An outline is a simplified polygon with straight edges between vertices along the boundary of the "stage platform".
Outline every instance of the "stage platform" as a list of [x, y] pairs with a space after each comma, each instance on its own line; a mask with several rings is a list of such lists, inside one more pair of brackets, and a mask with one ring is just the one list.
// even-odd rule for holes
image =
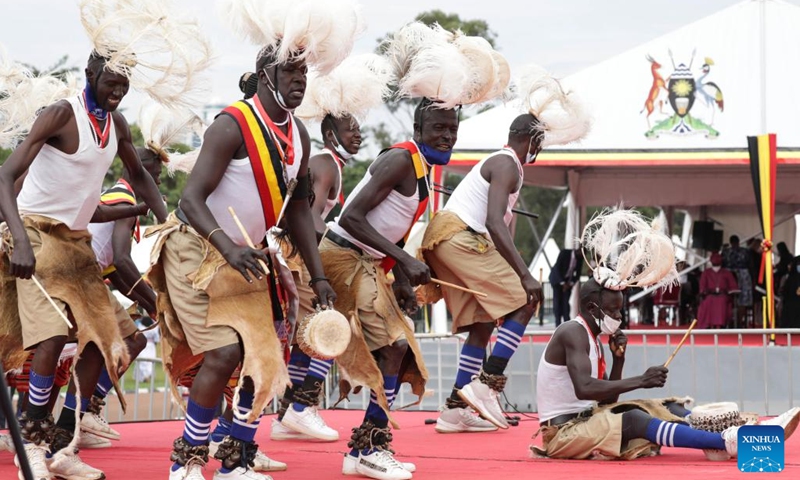
[[[433, 425], [424, 425], [425, 419], [436, 418], [437, 412], [395, 412], [396, 419], [402, 428], [394, 432], [394, 445], [399, 460], [413, 462], [418, 466], [413, 479], [448, 480], [482, 479], [490, 480], [535, 478], [545, 480], [570, 479], [649, 480], [695, 479], [710, 480], [739, 478], [736, 461], [708, 462], [701, 451], [675, 448], [663, 448], [662, 455], [628, 462], [592, 461], [565, 461], [529, 458], [528, 447], [538, 426], [535, 417], [523, 418], [519, 425], [508, 430], [488, 433], [443, 435], [435, 432]], [[82, 458], [93, 466], [104, 470], [109, 480], [145, 480], [166, 479], [170, 463], [168, 459], [172, 441], [182, 432], [182, 421], [114, 424], [123, 437], [110, 449], [81, 451]], [[360, 423], [363, 413], [358, 411], [335, 410], [321, 412], [328, 424], [339, 431], [341, 440], [334, 443], [274, 442], [269, 439], [269, 427], [273, 416], [264, 416], [256, 440], [268, 455], [288, 464], [288, 471], [272, 473], [274, 480], [343, 479], [341, 465], [351, 427]], [[800, 478], [800, 437], [790, 439], [786, 445], [786, 468], [782, 478]], [[0, 479], [17, 479], [12, 455], [4, 451], [0, 456]], [[212, 460], [204, 473], [210, 480], [218, 462]]]

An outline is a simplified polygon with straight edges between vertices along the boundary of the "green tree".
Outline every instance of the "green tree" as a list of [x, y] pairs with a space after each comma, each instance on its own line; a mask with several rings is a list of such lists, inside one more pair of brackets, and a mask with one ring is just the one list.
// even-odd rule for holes
[[[366, 134], [372, 136], [381, 148], [385, 148], [413, 134], [413, 111], [417, 101], [406, 99], [392, 99], [386, 102], [386, 107], [391, 114], [387, 120], [376, 126], [367, 126], [363, 129]], [[486, 20], [476, 19], [467, 20], [461, 18], [458, 14], [448, 13], [438, 9], [433, 9], [418, 14], [414, 19], [428, 25], [438, 24], [449, 31], [461, 31], [467, 35], [484, 37], [494, 48], [496, 44], [497, 34], [491, 30]], [[387, 43], [393, 35], [389, 33], [377, 39], [376, 53], [381, 54], [385, 52]]]
[[71, 74], [75, 74], [79, 72], [79, 67], [72, 65], [68, 65], [69, 58], [68, 55], [64, 55], [50, 66], [44, 69], [40, 69], [30, 64], [22, 63], [25, 67], [29, 69], [34, 76], [41, 76], [50, 75], [58, 78], [63, 81]]

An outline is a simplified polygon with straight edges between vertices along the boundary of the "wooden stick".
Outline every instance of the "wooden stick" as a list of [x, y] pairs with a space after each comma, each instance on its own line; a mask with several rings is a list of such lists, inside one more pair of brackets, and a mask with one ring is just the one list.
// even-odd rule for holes
[[440, 285], [447, 286], [454, 289], [474, 294], [474, 295], [486, 298], [488, 296], [486, 293], [474, 290], [472, 290], [462, 286], [447, 282], [431, 277], [431, 281]]
[[35, 284], [40, 290], [49, 302], [68, 326], [70, 329], [74, 328], [73, 325], [68, 318], [61, 309], [54, 301], [34, 274], [31, 278]]
[[[535, 318], [539, 317], [540, 309], [541, 305], [543, 301], [542, 297], [542, 301], [538, 302], [536, 308], [534, 315], [534, 319]], [[539, 276], [539, 281], [540, 285], [542, 285], [543, 277], [543, 268], [540, 267]]]
[[[228, 208], [229, 212], [232, 216], [234, 221], [239, 229], [243, 237], [250, 248], [254, 249], [256, 248], [243, 225], [236, 214], [233, 208], [230, 205]], [[262, 259], [258, 259], [258, 261], [263, 270], [265, 274], [269, 274], [270, 270]]]
[[664, 365], [664, 367], [668, 367], [671, 362], [682, 346], [697, 323], [697, 319], [694, 319], [692, 323], [679, 344], [670, 356]]

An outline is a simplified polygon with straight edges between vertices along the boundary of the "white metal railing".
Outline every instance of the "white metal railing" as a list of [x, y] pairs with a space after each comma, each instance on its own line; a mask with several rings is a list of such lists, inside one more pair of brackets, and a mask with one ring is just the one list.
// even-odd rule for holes
[[[627, 398], [647, 398], [690, 395], [700, 402], [736, 401], [742, 410], [757, 410], [759, 414], [774, 415], [795, 405], [795, 398], [800, 396], [794, 381], [794, 373], [800, 366], [800, 357], [794, 354], [800, 334], [800, 329], [740, 329], [736, 330], [694, 330], [671, 366], [669, 379], [664, 389], [638, 390], [627, 394]], [[126, 394], [129, 412], [124, 416], [112, 395], [107, 403], [106, 416], [109, 421], [147, 421], [182, 418], [181, 408], [172, 401], [167, 378], [156, 382], [156, 371], [162, 368], [161, 358], [136, 358], [119, 385], [133, 386]], [[446, 334], [417, 334], [430, 376], [427, 387], [429, 395], [413, 410], [435, 410], [442, 405], [450, 393], [465, 336]], [[536, 381], [538, 364], [547, 339], [553, 334], [553, 330], [534, 330], [526, 333], [507, 370], [507, 410], [536, 411]], [[624, 330], [630, 341], [626, 354], [625, 377], [638, 375], [650, 366], [663, 363], [683, 336], [684, 330]], [[321, 408], [330, 408], [338, 398], [338, 375], [335, 366], [326, 383]], [[337, 408], [362, 409], [369, 403], [369, 392], [364, 389], [358, 396], [351, 395], [350, 402], [342, 402]], [[400, 391], [395, 403], [396, 409], [417, 400], [406, 384]], [[154, 373], [143, 383], [133, 372], [142, 362], [152, 365]], [[769, 340], [773, 333], [783, 339], [780, 346], [773, 346]], [[734, 343], [720, 341], [722, 337], [735, 337]], [[270, 410], [277, 411], [277, 396]], [[753, 336], [759, 339], [757, 346], [751, 344]], [[713, 339], [705, 343], [699, 339], [709, 337]]]

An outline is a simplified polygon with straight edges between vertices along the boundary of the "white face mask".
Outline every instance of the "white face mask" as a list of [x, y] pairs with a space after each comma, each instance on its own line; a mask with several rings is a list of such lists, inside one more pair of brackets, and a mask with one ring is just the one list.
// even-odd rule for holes
[[607, 335], [611, 335], [615, 333], [619, 328], [622, 322], [621, 320], [617, 320], [611, 317], [604, 312], [601, 308], [600, 310], [603, 314], [603, 319], [601, 320], [593, 316], [595, 320], [599, 325], [602, 333]]
[[719, 272], [721, 268], [721, 266], [712, 266], [712, 270], [715, 272]]
[[334, 149], [338, 155], [346, 161], [347, 161], [354, 157], [354, 155], [348, 152], [342, 147], [337, 134], [333, 131], [334, 140], [335, 144]]

